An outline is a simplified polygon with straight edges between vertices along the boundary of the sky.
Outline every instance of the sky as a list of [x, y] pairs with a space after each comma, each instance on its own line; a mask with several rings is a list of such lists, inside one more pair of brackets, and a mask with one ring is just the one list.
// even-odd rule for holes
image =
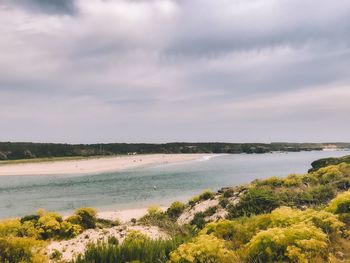
[[350, 141], [350, 0], [329, 1], [307, 0], [56, 0], [0, 0], [0, 141], [62, 142], [66, 143], [149, 142], [158, 143], [179, 141], [264, 142], [309, 142]]

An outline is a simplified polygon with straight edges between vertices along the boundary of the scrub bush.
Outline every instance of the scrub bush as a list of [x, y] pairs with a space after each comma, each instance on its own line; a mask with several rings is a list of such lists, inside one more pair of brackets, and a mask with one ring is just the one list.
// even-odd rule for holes
[[47, 258], [42, 255], [42, 251], [44, 247], [44, 243], [31, 238], [9, 237], [0, 238], [0, 262], [9, 263], [18, 263], [16, 262], [25, 263], [43, 263], [47, 262]]
[[175, 263], [190, 263], [195, 262], [202, 263], [208, 262], [219, 263], [239, 262], [237, 255], [233, 251], [229, 250], [227, 246], [225, 241], [210, 235], [200, 235], [191, 242], [180, 245], [175, 251], [170, 254], [170, 262]]
[[273, 209], [277, 208], [280, 204], [280, 200], [276, 197], [272, 191], [261, 189], [252, 188], [247, 191], [241, 198], [237, 205], [228, 205], [228, 211], [229, 213], [228, 218], [235, 218], [243, 216], [248, 216], [271, 212]]
[[176, 249], [183, 241], [183, 239], [179, 237], [175, 237], [170, 240], [163, 240], [161, 239], [153, 240], [149, 238], [137, 231], [131, 231], [122, 244], [117, 244], [119, 243], [110, 241], [106, 243], [91, 244], [88, 248], [85, 253], [78, 256], [74, 263], [89, 263], [93, 262], [114, 263], [134, 262], [153, 263], [157, 262], [164, 263], [168, 261], [170, 252]]
[[170, 217], [168, 218], [176, 219], [182, 214], [186, 206], [182, 202], [178, 201], [174, 201], [167, 210], [167, 215]]
[[78, 224], [84, 228], [84, 229], [88, 229], [95, 228], [96, 226], [97, 219], [96, 217], [97, 213], [95, 209], [86, 207], [87, 208], [81, 208], [76, 210], [75, 213], [75, 220], [78, 220]]
[[348, 191], [338, 195], [332, 200], [331, 200], [326, 209], [326, 210], [337, 214], [346, 213], [350, 213], [350, 191]]

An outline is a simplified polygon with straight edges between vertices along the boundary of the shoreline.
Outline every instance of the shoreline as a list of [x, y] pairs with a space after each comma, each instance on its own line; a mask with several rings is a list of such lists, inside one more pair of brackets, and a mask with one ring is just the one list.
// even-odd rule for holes
[[178, 163], [186, 161], [200, 160], [202, 158], [208, 158], [212, 154], [147, 154], [143, 155], [133, 155], [109, 157], [104, 157], [73, 160], [54, 160], [50, 162], [19, 163], [0, 165], [0, 176], [39, 175], [53, 175], [76, 174], [91, 174], [124, 170], [130, 168], [137, 168], [152, 165], [159, 165], [171, 163]]

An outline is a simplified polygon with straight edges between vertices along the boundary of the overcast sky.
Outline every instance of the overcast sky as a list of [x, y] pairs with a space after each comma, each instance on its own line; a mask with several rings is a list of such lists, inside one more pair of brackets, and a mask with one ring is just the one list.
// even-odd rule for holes
[[350, 1], [287, 0], [50, 0], [0, 0], [0, 141], [68, 142], [73, 143], [118, 142], [222, 141], [236, 142], [307, 141], [350, 141]]

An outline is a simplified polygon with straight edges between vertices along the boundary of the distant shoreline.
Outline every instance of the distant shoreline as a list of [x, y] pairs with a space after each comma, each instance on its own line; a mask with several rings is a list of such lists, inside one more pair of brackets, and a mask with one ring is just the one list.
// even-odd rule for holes
[[134, 168], [151, 165], [157, 165], [169, 163], [174, 163], [186, 161], [197, 160], [211, 155], [207, 154], [146, 154], [144, 155], [132, 155], [92, 158], [79, 158], [57, 159], [48, 159], [38, 162], [23, 162], [7, 163], [3, 165], [0, 165], [0, 176], [37, 175], [52, 175], [75, 174], [87, 174], [117, 171], [130, 168]]

